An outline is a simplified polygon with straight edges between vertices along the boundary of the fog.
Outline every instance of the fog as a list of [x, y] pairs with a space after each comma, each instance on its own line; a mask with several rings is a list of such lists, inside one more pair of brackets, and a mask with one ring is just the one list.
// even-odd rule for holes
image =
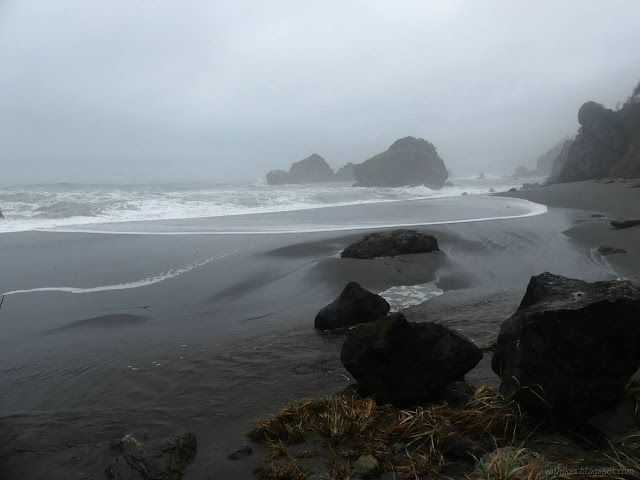
[[316, 152], [334, 167], [362, 161], [387, 148], [396, 138], [411, 135], [431, 140], [454, 173], [512, 171], [518, 164], [533, 165], [536, 157], [564, 136], [577, 131], [577, 109], [588, 99], [613, 107], [627, 96], [640, 78], [640, 1], [417, 1], [255, 2], [168, 1], [4, 0], [0, 5], [0, 183], [69, 181], [74, 182], [220, 181], [255, 178], [274, 168], [288, 169], [290, 163]]

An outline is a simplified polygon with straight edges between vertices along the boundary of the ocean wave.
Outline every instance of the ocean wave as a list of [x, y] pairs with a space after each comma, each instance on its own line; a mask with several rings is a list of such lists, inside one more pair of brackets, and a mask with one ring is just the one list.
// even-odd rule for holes
[[133, 185], [111, 186], [60, 184], [8, 187], [0, 188], [0, 207], [6, 217], [0, 224], [0, 233], [78, 226], [98, 223], [102, 224], [156, 220], [176, 220], [302, 210], [339, 206], [458, 196], [465, 192], [471, 195], [488, 193], [490, 189], [501, 191], [514, 187], [513, 180], [492, 178], [488, 180], [468, 179], [455, 180], [456, 186], [433, 190], [424, 186], [397, 188], [354, 188], [349, 183], [273, 186], [256, 183], [219, 184]]
[[196, 260], [183, 266], [169, 269], [164, 272], [151, 275], [135, 281], [116, 284], [105, 285], [90, 287], [77, 287], [61, 286], [41, 287], [9, 291], [1, 294], [1, 297], [13, 295], [40, 292], [59, 292], [77, 294], [93, 293], [106, 291], [123, 290], [144, 287], [162, 282], [188, 272], [196, 268], [225, 257], [237, 251], [221, 253], [200, 260]]

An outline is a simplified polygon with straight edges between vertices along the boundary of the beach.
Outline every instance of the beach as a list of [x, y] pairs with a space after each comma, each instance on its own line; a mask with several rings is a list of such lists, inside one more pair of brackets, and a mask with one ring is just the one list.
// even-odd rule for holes
[[[196, 433], [199, 453], [184, 478], [250, 478], [258, 455], [238, 463], [224, 458], [244, 441], [244, 434], [254, 422], [296, 399], [332, 394], [354, 382], [339, 361], [344, 335], [315, 332], [312, 321], [319, 309], [334, 299], [349, 280], [386, 297], [394, 310], [403, 310], [410, 321], [435, 321], [457, 329], [481, 347], [495, 338], [502, 322], [516, 310], [530, 277], [545, 271], [590, 281], [632, 276], [640, 273], [640, 227], [614, 231], [609, 221], [619, 218], [640, 218], [640, 189], [628, 188], [638, 182], [604, 184], [590, 181], [501, 194], [420, 199], [199, 219], [89, 225], [0, 234], [0, 291], [5, 293], [0, 315], [2, 349], [0, 353], [0, 473], [7, 478], [104, 478], [102, 470], [112, 456], [109, 443], [128, 434], [145, 441], [185, 431]], [[436, 235], [442, 252], [368, 260], [340, 259], [340, 250], [367, 232], [406, 225]], [[467, 377], [472, 383], [498, 384], [487, 355]], [[627, 253], [603, 257], [596, 250], [601, 244], [626, 249]]]

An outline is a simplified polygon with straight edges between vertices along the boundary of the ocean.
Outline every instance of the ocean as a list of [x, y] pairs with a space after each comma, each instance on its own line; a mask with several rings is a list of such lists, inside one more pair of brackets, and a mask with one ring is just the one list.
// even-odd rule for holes
[[502, 191], [522, 185], [522, 180], [488, 176], [483, 180], [472, 177], [451, 179], [455, 186], [434, 190], [424, 186], [395, 188], [355, 188], [349, 183], [335, 183], [269, 186], [260, 178], [256, 182], [110, 185], [65, 183], [0, 186], [0, 208], [6, 219], [0, 222], [0, 233], [130, 222], [209, 218], [275, 212], [295, 211], [329, 207], [460, 196], [464, 191], [470, 195], [488, 193], [490, 189]]

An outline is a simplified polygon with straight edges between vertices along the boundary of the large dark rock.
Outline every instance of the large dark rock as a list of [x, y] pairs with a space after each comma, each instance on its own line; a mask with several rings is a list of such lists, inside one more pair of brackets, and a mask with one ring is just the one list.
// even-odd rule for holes
[[397, 229], [395, 230], [380, 232], [369, 234], [345, 248], [341, 255], [344, 258], [369, 259], [380, 257], [391, 257], [404, 254], [421, 253], [426, 253], [439, 250], [437, 240], [434, 236], [414, 230], [404, 229]]
[[532, 416], [566, 423], [578, 423], [605, 410], [623, 396], [627, 380], [640, 368], [640, 288], [629, 281], [605, 281], [592, 283], [545, 273], [532, 277], [517, 312], [502, 325], [491, 367], [502, 378], [501, 391], [506, 396], [513, 395]]
[[342, 363], [358, 382], [359, 394], [375, 396], [380, 401], [401, 404], [429, 398], [438, 393], [442, 387], [462, 378], [466, 373], [475, 367], [482, 358], [482, 352], [470, 341], [458, 333], [445, 326], [434, 323], [409, 323], [401, 313], [395, 313], [374, 322], [368, 323], [350, 331], [342, 348], [341, 357]]
[[106, 476], [113, 480], [180, 480], [186, 468], [196, 455], [197, 451], [197, 442], [194, 433], [183, 433], [162, 443], [146, 446], [137, 442], [130, 447], [130, 451], [126, 451], [115, 458], [105, 470]]
[[308, 157], [292, 164], [288, 173], [293, 177], [304, 183], [321, 182], [329, 182], [335, 180], [334, 172], [324, 159], [320, 156], [316, 154], [313, 154]]
[[282, 170], [271, 170], [266, 176], [267, 183], [270, 185], [280, 185], [289, 184], [300, 183], [300, 180], [299, 180], [288, 173]]
[[393, 143], [388, 150], [373, 157], [360, 164], [355, 166], [354, 173], [358, 186], [370, 186], [397, 187], [411, 185], [422, 185], [442, 187], [447, 180], [448, 174], [444, 161], [440, 158], [434, 145], [424, 139], [411, 137], [406, 137]]
[[610, 176], [631, 178], [640, 175], [640, 103], [629, 102], [621, 109], [617, 111], [610, 110], [601, 105], [594, 102], [587, 102], [580, 109], [578, 113], [578, 120], [582, 127], [568, 151], [566, 160], [557, 176], [552, 174], [552, 181], [565, 182], [577, 181]]
[[381, 318], [388, 314], [390, 306], [384, 298], [378, 295], [368, 291], [355, 282], [349, 282], [335, 301], [320, 310], [315, 319], [315, 327], [319, 329], [328, 330], [350, 326], [373, 321]]
[[340, 181], [355, 181], [355, 176], [354, 172], [355, 168], [355, 163], [349, 162], [338, 170], [335, 174], [335, 180]]

